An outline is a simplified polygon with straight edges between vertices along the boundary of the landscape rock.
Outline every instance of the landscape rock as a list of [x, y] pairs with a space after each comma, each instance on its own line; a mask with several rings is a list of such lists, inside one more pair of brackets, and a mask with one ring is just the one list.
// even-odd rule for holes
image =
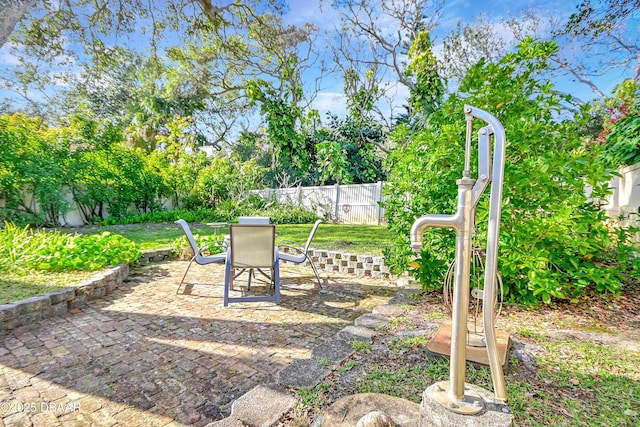
[[298, 401], [283, 388], [274, 384], [257, 386], [233, 402], [231, 412], [230, 418], [239, 420], [249, 425], [259, 427], [269, 427], [275, 425], [281, 417], [291, 409]]
[[389, 416], [385, 413], [381, 411], [372, 411], [361, 418], [357, 423], [356, 427], [395, 427], [397, 426]]
[[[383, 412], [395, 424], [380, 424], [381, 426], [414, 427], [418, 427], [420, 405], [408, 400], [377, 393], [362, 393], [343, 397], [332, 404], [323, 415], [322, 425], [334, 427], [362, 427], [359, 423], [365, 416], [373, 412]], [[378, 426], [378, 424], [371, 424], [370, 426]]]

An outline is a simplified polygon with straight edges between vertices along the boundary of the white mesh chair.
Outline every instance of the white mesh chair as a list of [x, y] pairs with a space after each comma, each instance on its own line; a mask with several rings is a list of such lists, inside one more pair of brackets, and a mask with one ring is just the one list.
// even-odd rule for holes
[[260, 217], [246, 216], [242, 216], [238, 218], [238, 223], [241, 224], [270, 224], [270, 218], [268, 217]]
[[206, 247], [199, 247], [193, 235], [187, 222], [182, 219], [180, 219], [174, 222], [181, 227], [186, 237], [193, 252], [193, 255], [179, 285], [176, 293], [178, 293], [182, 285], [191, 265], [195, 261], [197, 264], [204, 265], [217, 262], [225, 262], [227, 258], [226, 252], [205, 256], [202, 252]]
[[[262, 224], [231, 224], [230, 231], [229, 248], [227, 252], [225, 275], [224, 300], [224, 306], [227, 307], [230, 302], [246, 302], [273, 301], [278, 305], [280, 301], [280, 287], [278, 250], [275, 246], [275, 226]], [[273, 294], [261, 295], [245, 295], [237, 297], [229, 297], [229, 291], [233, 290], [234, 280], [245, 271], [249, 272], [247, 291], [250, 291], [252, 272], [254, 268], [268, 278], [269, 288], [273, 288]]]
[[290, 252], [280, 252], [279, 259], [296, 263], [303, 263], [308, 260], [316, 277], [318, 285], [321, 289], [321, 283], [317, 269], [311, 257], [309, 257], [308, 252], [313, 238], [322, 220], [317, 220], [311, 230], [307, 240], [303, 248], [291, 244], [291, 242], [283, 241], [278, 244], [279, 248], [286, 249]]
[[[270, 224], [270, 218], [262, 216], [240, 216], [238, 219], [238, 224], [262, 224], [260, 225]], [[249, 279], [249, 288], [251, 281], [251, 276], [255, 277], [255, 272], [252, 268], [249, 271], [250, 274]], [[262, 271], [260, 272], [265, 274]], [[240, 274], [242, 273], [237, 273]]]

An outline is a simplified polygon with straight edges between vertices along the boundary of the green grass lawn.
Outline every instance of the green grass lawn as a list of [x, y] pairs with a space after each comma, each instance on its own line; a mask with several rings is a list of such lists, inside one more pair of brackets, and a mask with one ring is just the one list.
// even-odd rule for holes
[[16, 269], [12, 271], [3, 271], [0, 280], [0, 304], [4, 304], [47, 293], [59, 290], [77, 283], [92, 276], [95, 272], [84, 271], [62, 272], [45, 272]]
[[[312, 244], [313, 248], [377, 255], [382, 255], [382, 249], [390, 244], [391, 233], [383, 226], [320, 224]], [[91, 276], [94, 272], [77, 271], [79, 272], [49, 273], [18, 269], [0, 272], [0, 304], [19, 300], [57, 290], [77, 283]], [[180, 227], [172, 223], [157, 223], [99, 227], [94, 226], [60, 230], [66, 232], [88, 234], [100, 233], [107, 231], [124, 236], [137, 244], [140, 249], [144, 250], [170, 248], [173, 242], [184, 235]], [[277, 242], [296, 242], [302, 247], [307, 239], [313, 225], [309, 224], [294, 225], [276, 225]], [[190, 224], [193, 234], [208, 235], [214, 234], [214, 229], [206, 224]], [[220, 235], [228, 233], [228, 227], [219, 230]]]
[[[382, 250], [391, 244], [391, 234], [387, 228], [383, 226], [327, 224], [321, 224], [318, 229], [310, 247], [314, 248], [375, 255], [382, 255]], [[312, 226], [310, 225], [277, 225], [276, 230], [278, 237], [277, 241], [290, 240], [299, 242], [302, 247], [307, 239]]]
[[[385, 226], [328, 224], [322, 223], [315, 234], [311, 247], [315, 248], [375, 255], [382, 255], [382, 250], [391, 244], [391, 234]], [[184, 235], [178, 225], [170, 223], [161, 223], [159, 224], [143, 224], [120, 226], [92, 227], [82, 228], [76, 231], [83, 233], [99, 233], [106, 230], [121, 235], [135, 242], [142, 250], [151, 249], [169, 248], [174, 240]], [[312, 228], [313, 224], [289, 224], [276, 226], [277, 242], [292, 241], [304, 245]], [[193, 234], [214, 234], [214, 229], [206, 224], [189, 224]], [[228, 226], [219, 230], [219, 234], [228, 234]]]

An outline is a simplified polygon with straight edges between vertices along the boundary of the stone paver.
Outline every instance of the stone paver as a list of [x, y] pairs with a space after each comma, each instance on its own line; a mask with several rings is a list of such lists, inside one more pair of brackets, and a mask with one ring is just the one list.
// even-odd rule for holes
[[222, 302], [224, 271], [223, 265], [192, 266], [180, 293], [176, 294], [178, 283], [187, 265], [185, 261], [169, 261], [132, 269], [129, 279], [111, 294], [62, 316], [49, 318], [28, 326], [23, 326], [0, 337], [0, 418], [5, 425], [88, 426], [203, 426], [229, 416], [232, 402], [256, 387], [275, 382], [278, 372], [293, 362], [311, 357], [313, 348], [334, 337], [357, 318], [394, 297], [397, 288], [385, 281], [332, 272], [321, 290], [314, 288], [314, 278], [309, 268], [281, 266], [282, 300], [280, 307], [270, 303], [233, 304], [225, 309]]
[[277, 376], [278, 383], [286, 386], [295, 388], [310, 387], [314, 387], [320, 383], [331, 371], [328, 367], [321, 365], [316, 359], [301, 359], [295, 361], [280, 371]]
[[237, 419], [247, 424], [258, 427], [269, 427], [278, 422], [280, 418], [288, 412], [296, 402], [296, 399], [292, 396], [282, 387], [276, 384], [271, 384], [267, 385], [261, 385], [256, 387], [233, 402], [230, 419]]

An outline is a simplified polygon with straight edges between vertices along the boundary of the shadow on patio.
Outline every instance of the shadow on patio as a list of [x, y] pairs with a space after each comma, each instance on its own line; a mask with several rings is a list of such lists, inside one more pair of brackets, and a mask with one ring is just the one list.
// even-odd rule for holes
[[173, 261], [133, 269], [128, 281], [112, 294], [75, 312], [16, 330], [2, 338], [0, 349], [0, 413], [5, 425], [165, 425], [169, 424], [202, 426], [226, 416], [231, 402], [258, 384], [274, 382], [276, 373], [295, 360], [310, 357], [313, 348], [333, 336], [359, 316], [388, 301], [395, 293], [395, 286], [385, 281], [332, 273], [321, 290], [314, 288], [314, 277], [309, 268], [282, 266], [282, 302], [280, 306], [269, 303], [232, 304], [229, 308], [222, 308], [224, 269], [223, 265], [193, 266], [186, 279], [187, 292], [175, 293], [187, 262]]

